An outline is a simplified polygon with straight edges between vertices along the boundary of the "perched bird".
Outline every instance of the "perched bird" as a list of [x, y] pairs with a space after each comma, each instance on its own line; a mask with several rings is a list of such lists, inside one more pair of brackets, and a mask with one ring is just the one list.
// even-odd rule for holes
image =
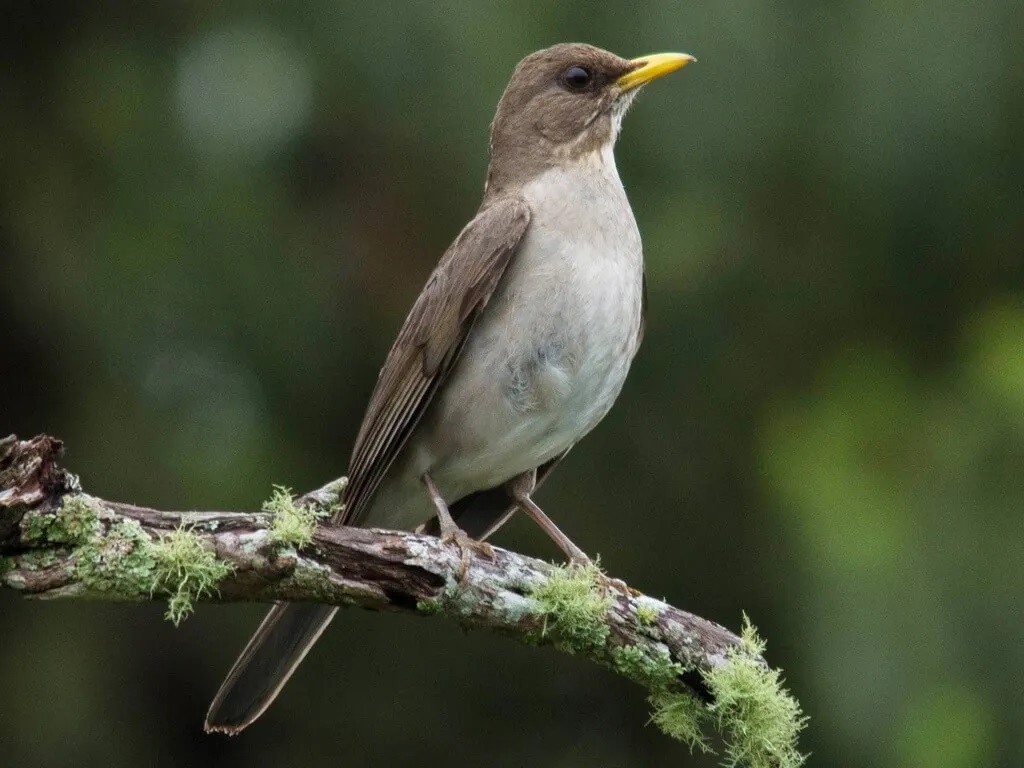
[[[442, 257], [411, 310], [382, 367], [350, 459], [344, 509], [332, 524], [437, 531], [466, 550], [477, 547], [518, 508], [533, 518], [573, 561], [587, 559], [530, 498], [534, 489], [565, 453], [604, 418], [620, 391], [644, 331], [645, 285], [640, 235], [615, 164], [613, 149], [624, 115], [642, 86], [695, 60], [686, 54], [664, 53], [628, 60], [586, 44], [561, 44], [529, 55], [518, 64], [500, 101], [490, 130], [490, 161], [481, 208]], [[206, 730], [236, 734], [265, 711], [338, 610], [327, 605], [279, 603], [269, 613], [229, 673], [206, 715]]]

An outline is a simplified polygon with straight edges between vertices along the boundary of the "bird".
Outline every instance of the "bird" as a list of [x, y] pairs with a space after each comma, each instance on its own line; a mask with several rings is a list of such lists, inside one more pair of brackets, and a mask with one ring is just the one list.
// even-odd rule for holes
[[[330, 524], [412, 530], [437, 534], [471, 554], [518, 509], [530, 516], [574, 563], [589, 559], [533, 501], [533, 492], [571, 448], [604, 418], [621, 390], [644, 333], [646, 284], [640, 234], [612, 153], [626, 112], [643, 86], [696, 60], [686, 53], [662, 53], [627, 59], [585, 43], [563, 43], [532, 53], [518, 63], [499, 102], [490, 129], [490, 159], [480, 208], [445, 252], [417, 298], [381, 368], [351, 454], [343, 507]], [[206, 732], [240, 733], [266, 710], [337, 612], [336, 607], [305, 603], [278, 603], [272, 608], [227, 675], [206, 714]]]

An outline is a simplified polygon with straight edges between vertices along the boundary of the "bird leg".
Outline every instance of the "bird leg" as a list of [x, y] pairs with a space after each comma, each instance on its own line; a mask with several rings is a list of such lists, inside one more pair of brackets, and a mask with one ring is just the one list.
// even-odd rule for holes
[[421, 478], [436, 509], [439, 524], [441, 541], [446, 544], [453, 543], [459, 548], [461, 561], [460, 581], [465, 581], [472, 552], [477, 551], [494, 560], [494, 550], [489, 544], [472, 539], [453, 519], [446, 503], [431, 477], [425, 473]]
[[584, 565], [592, 563], [590, 558], [570, 540], [530, 497], [536, 485], [536, 471], [532, 470], [514, 478], [507, 483], [508, 490], [519, 506], [544, 532], [562, 551], [573, 563]]

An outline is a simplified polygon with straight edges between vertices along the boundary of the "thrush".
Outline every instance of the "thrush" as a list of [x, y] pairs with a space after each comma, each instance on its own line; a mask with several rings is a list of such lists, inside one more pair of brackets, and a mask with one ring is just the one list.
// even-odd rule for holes
[[[532, 500], [532, 493], [570, 448], [602, 420], [619, 394], [643, 334], [646, 291], [640, 234], [616, 168], [613, 150], [624, 115], [642, 86], [695, 60], [686, 54], [662, 53], [629, 60], [585, 44], [562, 44], [529, 55], [518, 64], [499, 102], [490, 130], [490, 160], [481, 207], [441, 258], [408, 315], [380, 371], [350, 458], [344, 509], [331, 523], [438, 532], [466, 549], [487, 538], [519, 508], [529, 515], [573, 561], [587, 558]], [[273, 607], [226, 677], [207, 714], [205, 729], [236, 734], [265, 711], [336, 613], [336, 607], [280, 603]]]

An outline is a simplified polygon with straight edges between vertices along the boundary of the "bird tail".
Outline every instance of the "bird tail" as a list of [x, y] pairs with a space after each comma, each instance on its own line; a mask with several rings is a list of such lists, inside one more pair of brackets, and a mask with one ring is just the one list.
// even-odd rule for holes
[[210, 706], [204, 726], [207, 732], [221, 732], [234, 736], [257, 719], [270, 705], [337, 612], [337, 607], [303, 603], [278, 603], [269, 612], [232, 667]]
[[[337, 613], [337, 607], [308, 603], [278, 603], [270, 611], [232, 667], [210, 706], [204, 726], [206, 731], [236, 735], [253, 722], [269, 707], [305, 656]], [[451, 511], [456, 521], [471, 537], [482, 540], [488, 537], [507, 520], [516, 509], [515, 501], [504, 485], [472, 494], [452, 504]], [[537, 469], [536, 486], [540, 484], [564, 455], [563, 453]], [[420, 529], [436, 535], [440, 527], [434, 517]]]

